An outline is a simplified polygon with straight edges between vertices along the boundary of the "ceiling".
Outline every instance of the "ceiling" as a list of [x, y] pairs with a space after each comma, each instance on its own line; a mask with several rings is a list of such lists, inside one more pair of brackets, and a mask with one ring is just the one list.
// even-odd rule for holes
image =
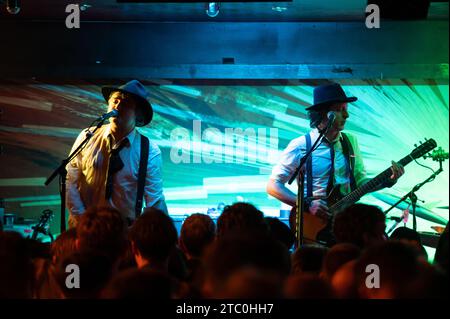
[[[85, 21], [129, 21], [182, 22], [231, 21], [266, 22], [319, 21], [360, 21], [364, 19], [368, 0], [295, 0], [284, 2], [279, 1], [271, 2], [254, 2], [220, 3], [219, 14], [213, 18], [206, 15], [205, 10], [206, 2], [186, 3], [119, 3], [115, 0], [88, 0], [80, 2], [81, 11], [81, 19]], [[8, 13], [6, 9], [6, 0], [0, 0], [0, 19], [17, 20], [65, 20], [68, 14], [64, 11], [68, 4], [74, 3], [74, 0], [20, 0], [20, 12], [15, 15]], [[433, 1], [430, 6], [427, 19], [448, 19], [448, 1]], [[414, 3], [421, 0], [407, 1], [405, 3]]]

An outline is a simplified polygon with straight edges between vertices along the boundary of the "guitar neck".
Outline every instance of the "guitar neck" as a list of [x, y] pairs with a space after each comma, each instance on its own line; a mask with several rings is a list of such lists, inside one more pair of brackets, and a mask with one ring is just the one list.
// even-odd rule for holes
[[[388, 180], [392, 174], [391, 168], [388, 168], [366, 183], [362, 185], [344, 197], [339, 201], [333, 205], [329, 208], [331, 212], [338, 212], [353, 204], [366, 194], [376, 190], [378, 186]], [[414, 159], [411, 155], [408, 155], [397, 162], [403, 166], [405, 166], [408, 164]]]

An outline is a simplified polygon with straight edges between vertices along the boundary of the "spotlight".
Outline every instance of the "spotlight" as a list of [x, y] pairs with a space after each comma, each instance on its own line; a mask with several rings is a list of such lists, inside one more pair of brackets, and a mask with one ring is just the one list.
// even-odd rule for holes
[[287, 7], [283, 6], [272, 6], [272, 10], [278, 12], [283, 12], [287, 10]]
[[91, 5], [87, 4], [81, 4], [80, 6], [80, 10], [83, 11], [85, 11], [92, 7]]
[[20, 10], [20, 5], [19, 0], [6, 0], [6, 6], [8, 13], [13, 14], [18, 14]]
[[220, 6], [219, 3], [215, 2], [210, 2], [206, 4], [206, 14], [210, 17], [216, 17], [219, 13]]

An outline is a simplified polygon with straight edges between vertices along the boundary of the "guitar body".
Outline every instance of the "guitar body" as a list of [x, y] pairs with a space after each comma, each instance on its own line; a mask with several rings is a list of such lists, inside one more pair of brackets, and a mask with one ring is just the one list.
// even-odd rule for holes
[[[331, 231], [332, 231], [333, 212], [331, 212], [332, 217], [326, 219], [318, 217], [312, 214], [308, 211], [303, 213], [303, 237], [305, 243], [318, 243], [324, 245], [331, 245], [334, 241]], [[336, 203], [343, 197], [339, 189], [339, 184], [333, 188], [328, 197], [324, 199], [329, 207]], [[295, 231], [297, 223], [296, 218], [297, 217], [296, 206], [291, 209], [289, 220], [290, 226], [293, 231]]]

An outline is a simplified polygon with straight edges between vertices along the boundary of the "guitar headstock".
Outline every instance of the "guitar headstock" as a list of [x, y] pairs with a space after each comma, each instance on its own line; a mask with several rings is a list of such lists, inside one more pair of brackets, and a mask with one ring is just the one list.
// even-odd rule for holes
[[47, 209], [43, 211], [40, 217], [38, 224], [39, 226], [44, 227], [50, 222], [54, 215], [53, 211]]
[[433, 139], [426, 139], [425, 137], [425, 142], [420, 142], [419, 141], [420, 145], [415, 144], [414, 146], [416, 147], [410, 154], [411, 157], [415, 159], [419, 158], [423, 156], [435, 148], [437, 145], [436, 141]]
[[42, 213], [38, 222], [35, 226], [31, 227], [33, 228], [33, 233], [31, 237], [32, 239], [36, 239], [38, 235], [38, 233], [47, 234], [50, 222], [54, 215], [53, 211], [47, 209], [42, 212]]

